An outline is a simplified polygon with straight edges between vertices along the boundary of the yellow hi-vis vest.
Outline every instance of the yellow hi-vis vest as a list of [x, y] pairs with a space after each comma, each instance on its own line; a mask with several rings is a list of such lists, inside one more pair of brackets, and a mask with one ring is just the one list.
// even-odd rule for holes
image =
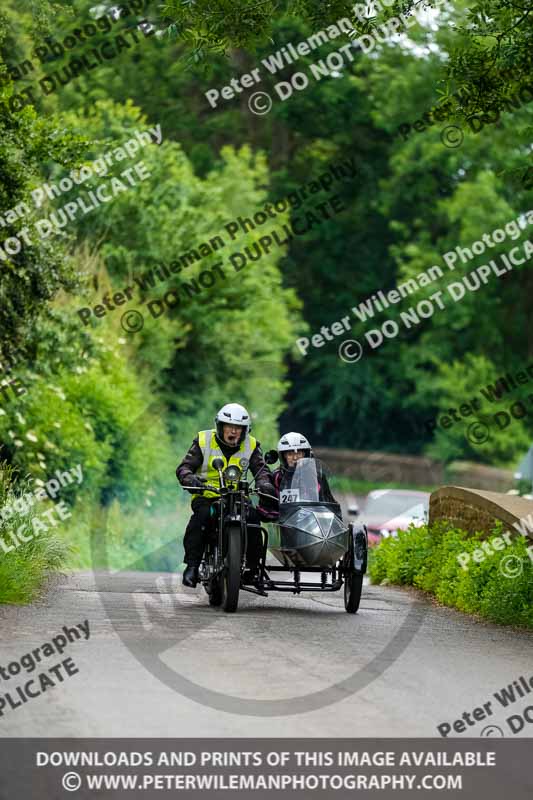
[[[243, 457], [249, 461], [258, 441], [252, 435], [246, 435], [245, 439], [241, 442], [239, 449], [227, 460], [219, 447], [218, 443], [215, 436], [216, 430], [205, 430], [198, 433], [198, 441], [203, 457], [202, 465], [199, 477], [206, 479], [208, 483], [219, 488], [220, 484], [218, 471], [213, 466], [213, 461], [217, 458], [221, 458], [224, 463], [223, 471], [228, 465], [234, 465], [242, 469], [240, 461]], [[197, 497], [219, 497], [213, 492], [206, 491], [193, 495], [193, 500]]]

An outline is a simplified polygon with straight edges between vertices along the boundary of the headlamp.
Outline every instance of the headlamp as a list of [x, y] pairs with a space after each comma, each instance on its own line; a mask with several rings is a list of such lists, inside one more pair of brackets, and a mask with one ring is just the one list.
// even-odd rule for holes
[[233, 483], [237, 483], [239, 480], [242, 474], [241, 470], [236, 465], [230, 465], [224, 470], [223, 474], [226, 482]]

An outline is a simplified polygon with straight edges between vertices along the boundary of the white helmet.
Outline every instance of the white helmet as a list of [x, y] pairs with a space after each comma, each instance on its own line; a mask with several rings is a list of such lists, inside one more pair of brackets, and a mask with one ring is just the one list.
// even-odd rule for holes
[[228, 403], [221, 408], [216, 415], [215, 420], [217, 435], [222, 439], [222, 424], [232, 424], [242, 426], [243, 430], [240, 440], [241, 442], [251, 430], [251, 423], [250, 416], [244, 406], [236, 403]]
[[289, 432], [281, 437], [277, 446], [277, 450], [282, 464], [286, 465], [285, 459], [282, 453], [289, 451], [307, 450], [306, 456], [310, 457], [312, 453], [311, 446], [306, 437], [299, 433], [293, 432]]

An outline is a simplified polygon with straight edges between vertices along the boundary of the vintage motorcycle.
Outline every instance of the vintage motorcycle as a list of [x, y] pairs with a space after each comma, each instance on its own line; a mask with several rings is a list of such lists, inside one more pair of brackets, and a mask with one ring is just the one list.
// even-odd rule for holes
[[[335, 592], [344, 587], [344, 605], [347, 612], [354, 613], [359, 609], [364, 575], [367, 567], [368, 538], [365, 525], [344, 524], [339, 504], [320, 500], [320, 483], [326, 473], [324, 465], [312, 457], [298, 461], [294, 470], [283, 473], [279, 491], [279, 514], [275, 520], [253, 523], [248, 520], [252, 496], [265, 499], [262, 493], [252, 488], [246, 477], [248, 466], [247, 459], [241, 459], [241, 468], [231, 465], [225, 469], [223, 459], [215, 459], [213, 465], [219, 473], [220, 488], [207, 485], [203, 488], [219, 495], [220, 510], [216, 532], [209, 536], [200, 570], [200, 580], [205, 587], [211, 606], [221, 606], [225, 612], [236, 612], [240, 590], [264, 596], [271, 590], [299, 594], [303, 591]], [[252, 579], [246, 577], [245, 561], [248, 533], [251, 528], [259, 530], [262, 538], [262, 549], [258, 574]], [[272, 464], [278, 460], [277, 452], [272, 450], [264, 456], [267, 463]], [[292, 580], [276, 580], [275, 572], [292, 572]], [[302, 573], [320, 574], [320, 581], [302, 580]], [[268, 550], [279, 564], [267, 563]]]

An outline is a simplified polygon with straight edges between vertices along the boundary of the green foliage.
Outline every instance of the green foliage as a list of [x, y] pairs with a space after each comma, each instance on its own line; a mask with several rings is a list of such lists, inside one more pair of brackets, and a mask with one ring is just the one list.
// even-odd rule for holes
[[[225, 85], [233, 77], [257, 66], [262, 58], [286, 44], [302, 41], [319, 27], [313, 12], [335, 20], [352, 10], [342, 4], [287, 4], [285, 13], [271, 19], [273, 41], [257, 41], [253, 51], [230, 50], [226, 56], [209, 56], [209, 79], [199, 68], [184, 69], [180, 60], [189, 50], [179, 39], [155, 38], [144, 45], [138, 61], [130, 59], [105, 66], [79, 79], [86, 102], [105, 96], [115, 98], [114, 113], [106, 100], [105, 127], [99, 125], [100, 110], [78, 127], [92, 135], [120, 138], [131, 123], [117, 105], [126, 95], [162, 125], [166, 144], [179, 140], [181, 155], [156, 153], [166, 172], [153, 168], [162, 192], [154, 193], [150, 181], [134, 194], [143, 199], [142, 207], [126, 194], [118, 198], [113, 221], [119, 218], [124, 237], [116, 246], [104, 222], [104, 210], [96, 227], [92, 213], [82, 223], [83, 234], [106, 236], [102, 255], [118, 253], [112, 271], [145, 268], [144, 254], [163, 258], [187, 225], [169, 228], [173, 200], [179, 213], [199, 203], [207, 210], [203, 233], [217, 233], [220, 225], [209, 221], [215, 206], [213, 181], [223, 177], [222, 143], [249, 142], [268, 153], [271, 199], [278, 199], [342, 158], [355, 157], [357, 178], [333, 186], [348, 210], [305, 237], [292, 241], [281, 264], [284, 284], [294, 289], [303, 303], [309, 334], [348, 313], [354, 338], [360, 339], [373, 323], [360, 324], [349, 309], [381, 289], [387, 290], [436, 264], [443, 266], [444, 278], [415, 294], [415, 304], [487, 260], [483, 257], [449, 271], [441, 255], [459, 244], [467, 247], [489, 230], [501, 226], [528, 208], [528, 193], [512, 176], [526, 164], [529, 139], [520, 132], [531, 115], [529, 106], [503, 115], [498, 125], [488, 125], [476, 136], [464, 125], [465, 140], [459, 149], [447, 149], [439, 138], [444, 121], [403, 140], [396, 130], [401, 123], [412, 123], [440, 101], [443, 52], [451, 55], [455, 40], [449, 24], [465, 18], [463, 8], [439, 10], [439, 30], [417, 24], [408, 34], [424, 53], [378, 45], [378, 59], [358, 54], [339, 79], [312, 81], [308, 89], [275, 106], [259, 126], [241, 111], [242, 97], [207, 113], [201, 87]], [[523, 365], [529, 351], [521, 331], [528, 328], [532, 292], [530, 267], [526, 264], [500, 283], [497, 279], [409, 332], [402, 327], [399, 337], [353, 366], [340, 361], [335, 341], [299, 360], [295, 350], [288, 374], [291, 383], [282, 426], [303, 427], [317, 443], [366, 449], [415, 452], [428, 448], [437, 459], [466, 458], [505, 465], [517, 460], [533, 430], [529, 418], [507, 431], [495, 431], [488, 444], [476, 449], [457, 428], [430, 439], [420, 422], [450, 407], [448, 389], [441, 396], [435, 387], [443, 383], [446, 365], [454, 363], [461, 376], [469, 369], [468, 353], [479, 359], [491, 350], [487, 380]], [[206, 347], [196, 346], [196, 327], [177, 328], [190, 309], [171, 315], [180, 374], [197, 382], [196, 361], [206, 362]], [[142, 333], [150, 339], [142, 355], [151, 362], [163, 363], [169, 318]], [[308, 70], [310, 64], [341, 45], [339, 39], [297, 61], [297, 69]], [[259, 87], [274, 96], [274, 84], [295, 69], [296, 64], [275, 75], [264, 74]], [[66, 108], [77, 107], [71, 121], [77, 124], [79, 97], [69, 85], [58, 99]], [[412, 304], [408, 298], [376, 317], [376, 326], [389, 317], [394, 320]], [[138, 217], [143, 211], [162, 224], [149, 227]], [[509, 241], [489, 252], [491, 258], [509, 249]], [[175, 184], [183, 179], [188, 187], [186, 200]], [[166, 76], [163, 90], [153, 90], [161, 73]], [[181, 9], [185, 14], [201, 13], [201, 6]], [[166, 183], [165, 176], [174, 176], [174, 188]], [[457, 389], [452, 402], [463, 401]], [[184, 359], [192, 345], [192, 361]], [[206, 176], [202, 189], [197, 175]]]
[[[473, 536], [442, 522], [430, 528], [426, 526], [400, 531], [397, 537], [385, 539], [373, 552], [369, 568], [371, 578], [374, 583], [380, 583], [387, 578], [390, 583], [414, 586], [434, 595], [439, 602], [456, 608], [467, 613], [476, 614], [501, 624], [533, 627], [533, 563], [528, 556], [527, 540], [522, 537], [516, 537], [512, 544], [479, 562], [472, 560], [463, 568], [458, 560], [458, 555], [464, 553], [472, 554], [487, 537], [480, 531]], [[502, 570], [508, 557], [514, 557], [511, 566], [515, 566], [519, 559], [523, 570], [514, 578], [506, 577]], [[501, 526], [497, 526], [492, 535], [497, 536], [501, 535]]]
[[[407, 17], [416, 12], [438, 10], [439, 18], [450, 31], [451, 53], [445, 68], [440, 71], [442, 101], [449, 104], [448, 120], [458, 113], [463, 119], [480, 112], [500, 111], [519, 86], [526, 84], [530, 79], [533, 60], [531, 44], [532, 23], [528, 8], [502, 0], [480, 0], [472, 5], [460, 2], [451, 9], [440, 2], [413, 0], [397, 0], [378, 12], [370, 5], [366, 21], [353, 15], [353, 3], [347, 0], [324, 3], [313, 0], [287, 0], [278, 12], [304, 21], [315, 31], [342, 17], [351, 19], [355, 37], [367, 33], [392, 18]], [[201, 62], [210, 50], [224, 52], [237, 47], [256, 49], [268, 36], [273, 43], [277, 20], [273, 3], [268, 0], [257, 3], [253, 0], [243, 0], [239, 3], [221, 2], [215, 12], [208, 0], [172, 0], [163, 6], [163, 12], [171, 23], [167, 31], [193, 47], [192, 58]]]
[[[84, 296], [72, 297], [66, 292], [50, 298], [35, 351], [35, 364], [17, 363], [14, 370], [29, 391], [0, 410], [0, 440], [5, 458], [34, 477], [44, 480], [56, 470], [83, 465], [84, 485], [65, 489], [65, 497], [78, 503], [74, 519], [69, 526], [69, 540], [74, 548], [68, 564], [87, 567], [91, 564], [90, 538], [94, 524], [93, 511], [100, 505], [116, 509], [109, 531], [110, 564], [119, 569], [135, 562], [137, 568], [174, 569], [180, 558], [175, 547], [156, 557], [153, 553], [184, 531], [186, 498], [180, 496], [177, 514], [167, 510], [176, 497], [175, 466], [199, 428], [209, 427], [217, 407], [234, 396], [253, 408], [254, 432], [260, 437], [277, 435], [276, 423], [285, 389], [283, 355], [297, 331], [299, 304], [293, 291], [282, 287], [277, 262], [284, 251], [271, 252], [262, 259], [259, 269], [248, 268], [238, 274], [226, 264], [227, 279], [219, 289], [191, 299], [187, 305], [149, 324], [135, 340], [121, 329], [119, 313], [83, 330], [75, 311], [86, 303], [96, 304], [105, 290], [120, 289], [158, 262], [168, 262], [223, 230], [223, 225], [238, 215], [252, 213], [265, 202], [268, 173], [264, 157], [247, 148], [222, 150], [219, 167], [203, 180], [196, 177], [179, 144], [166, 140], [160, 149], [147, 147], [142, 155], [152, 179], [117, 197], [112, 207], [102, 207], [76, 224], [78, 242], [70, 257], [86, 287]], [[147, 128], [147, 120], [130, 102], [123, 106], [101, 101], [86, 116], [64, 114], [65, 128], [86, 138], [85, 162], [131, 137], [134, 131]], [[148, 301], [195, 278], [218, 259], [212, 256], [166, 284], [162, 292], [147, 294]], [[226, 233], [227, 255], [258, 240], [262, 230], [244, 235], [231, 246]], [[63, 178], [63, 164], [51, 167], [50, 181]], [[109, 268], [104, 270], [96, 252], [102, 241]], [[45, 204], [41, 213], [48, 214], [62, 200]], [[258, 320], [252, 301], [261, 303], [262, 315]], [[115, 175], [128, 165], [123, 163], [112, 170]], [[156, 536], [148, 534], [155, 524]], [[88, 297], [91, 285], [95, 299]]]
[[[31, 521], [36, 515], [35, 506], [24, 512], [15, 511], [5, 520], [0, 520], [0, 537], [5, 544], [5, 548], [0, 548], [0, 603], [18, 604], [31, 602], [36, 596], [48, 574], [61, 568], [68, 555], [68, 547], [59, 535], [52, 533], [50, 528], [12, 550], [13, 542], [9, 535], [10, 531], [16, 533], [20, 526], [24, 526], [23, 535], [28, 538], [28, 532], [32, 530]], [[18, 482], [16, 492], [14, 488], [14, 471], [5, 462], [0, 465], [0, 509], [12, 503], [26, 491], [34, 489], [32, 482], [26, 479]], [[42, 505], [43, 509], [50, 503]]]
[[275, 3], [268, 0], [243, 0], [238, 4], [230, 0], [219, 0], [216, 7], [208, 0], [167, 0], [162, 6], [162, 13], [172, 20], [168, 30], [169, 35], [178, 37], [191, 44], [193, 48], [192, 56], [195, 61], [203, 60], [209, 50], [224, 52], [231, 46], [240, 46], [247, 45], [265, 36], [275, 9]]
[[[52, 120], [39, 120], [31, 107], [18, 113], [11, 113], [5, 108], [0, 115], [0, 205], [3, 214], [21, 203], [27, 203], [30, 213], [12, 223], [6, 220], [1, 229], [0, 247], [9, 237], [16, 237], [24, 227], [28, 228], [28, 236], [32, 244], [23, 246], [20, 252], [1, 261], [2, 277], [0, 288], [0, 327], [3, 331], [0, 346], [0, 361], [14, 352], [22, 350], [32, 357], [36, 348], [35, 328], [48, 314], [45, 304], [62, 288], [68, 289], [76, 286], [76, 277], [62, 247], [56, 243], [40, 239], [31, 229], [38, 216], [30, 197], [30, 190], [42, 182], [43, 175], [39, 165], [51, 159], [67, 164], [73, 149], [79, 151], [81, 140], [69, 133], [59, 135]], [[0, 99], [7, 97], [7, 89], [0, 89]], [[21, 141], [28, 143], [24, 149], [19, 148]]]
[[[179, 306], [156, 320], [148, 318], [142, 332], [137, 337], [139, 358], [146, 364], [170, 409], [181, 417], [189, 415], [189, 437], [196, 432], [199, 417], [204, 428], [206, 408], [209, 421], [227, 396], [235, 395], [254, 408], [259, 434], [276, 435], [276, 420], [282, 408], [285, 369], [281, 357], [293, 341], [300, 326], [299, 303], [293, 290], [283, 288], [278, 264], [285, 248], [274, 249], [237, 273], [229, 261], [230, 255], [256, 243], [270, 229], [265, 226], [243, 233], [233, 242], [224, 226], [239, 216], [249, 216], [262, 208], [268, 198], [264, 188], [269, 179], [265, 157], [246, 146], [237, 151], [229, 147], [221, 150], [217, 167], [203, 179], [196, 176], [180, 145], [165, 138], [162, 145], [145, 147], [141, 156], [152, 177], [116, 198], [111, 208], [103, 205], [80, 223], [80, 233], [95, 246], [104, 239], [103, 251], [111, 281], [118, 290], [131, 280], [131, 273], [141, 278], [155, 263], [169, 263], [218, 235], [225, 245], [144, 294], [150, 301], [161, 300], [168, 291], [176, 288], [182, 298]], [[78, 125], [96, 140], [125, 141], [134, 130], [148, 127], [139, 110], [131, 105], [120, 107], [107, 102], [97, 103], [89, 118], [65, 114], [72, 126]], [[198, 295], [187, 296], [181, 287], [186, 283], [193, 285], [199, 274], [220, 262], [226, 278]], [[287, 218], [279, 214], [275, 224], [279, 227]], [[92, 155], [103, 152], [99, 144]], [[120, 162], [115, 171], [125, 168]]]
[[[151, 176], [68, 226], [66, 235], [40, 240], [0, 265], [0, 361], [13, 357], [12, 375], [23, 379], [29, 393], [0, 407], [0, 440], [4, 459], [37, 478], [82, 462], [87, 477], [75, 496], [79, 525], [69, 525], [76, 567], [90, 564], [89, 536], [95, 509], [113, 509], [110, 541], [114, 564], [149, 563], [150, 545], [170, 542], [172, 523], [158, 523], [175, 497], [174, 467], [198, 429], [210, 426], [217, 407], [231, 398], [251, 406], [255, 433], [266, 448], [274, 444], [278, 426], [305, 430], [315, 444], [401, 452], [427, 452], [439, 459], [467, 458], [511, 466], [533, 438], [533, 417], [517, 420], [476, 449], [465, 439], [463, 424], [427, 436], [421, 422], [475, 397], [481, 386], [526, 366], [533, 351], [531, 327], [532, 270], [528, 263], [450, 306], [351, 365], [339, 360], [337, 338], [299, 358], [293, 340], [349, 315], [352, 326], [347, 336], [361, 340], [368, 331], [488, 260], [484, 256], [450, 271], [443, 265], [442, 254], [471, 243], [527, 211], [532, 197], [520, 180], [530, 157], [531, 106], [526, 104], [474, 135], [465, 121], [471, 114], [499, 110], [531, 71], [531, 16], [502, 0], [440, 6], [435, 25], [418, 24], [408, 29], [413, 48], [380, 43], [370, 57], [357, 50], [338, 78], [321, 78], [259, 119], [246, 110], [246, 93], [211, 110], [203, 93], [261, 65], [261, 59], [287, 44], [296, 44], [340, 17], [350, 16], [358, 33], [367, 32], [396, 14], [432, 4], [400, 0], [364, 23], [352, 18], [353, 0], [217, 3], [198, 0], [149, 5], [147, 15], [160, 31], [47, 96], [36, 92], [36, 107], [9, 112], [11, 94], [36, 85], [41, 74], [67, 66], [72, 53], [40, 65], [31, 50], [47, 34], [60, 41], [77, 23], [89, 21], [93, 0], [22, 3], [6, 0], [0, 30], [1, 57], [11, 66], [30, 57], [36, 68], [26, 79], [10, 83], [0, 60], [2, 112], [0, 118], [0, 207], [4, 211], [25, 200], [43, 180], [56, 181], [147, 127], [161, 124], [164, 144], [139, 152]], [[282, 198], [343, 159], [355, 158], [357, 176], [331, 186], [347, 209], [313, 231], [236, 272], [227, 260], [231, 252], [255, 245], [271, 223], [246, 234], [127, 304], [145, 314], [144, 330], [134, 335], [121, 330], [119, 308], [84, 327], [76, 312], [80, 307], [97, 305], [106, 291], [119, 291], [160, 262], [168, 264], [194, 246], [224, 231], [224, 224]], [[444, 278], [362, 325], [350, 310], [379, 290], [387, 290], [439, 263]], [[193, 281], [220, 259], [228, 277], [153, 320], [146, 304]], [[443, 146], [440, 136], [445, 120], [402, 138], [397, 129], [453, 95], [447, 118], [463, 128], [464, 142], [455, 150]], [[274, 85], [349, 42], [348, 36], [331, 42], [274, 75], [263, 73], [259, 88], [275, 97]], [[133, 165], [129, 160], [27, 216], [29, 224]], [[76, 57], [138, 22], [137, 13], [75, 50]], [[304, 213], [296, 208], [272, 222], [278, 226]], [[397, 579], [410, 580], [410, 567], [394, 566]], [[1, 229], [4, 238], [18, 233], [18, 223]], [[507, 241], [489, 252], [491, 259], [508, 250]], [[185, 513], [181, 504], [176, 512], [182, 531]]]
[[[104, 502], [115, 495], [123, 499], [142, 499], [154, 482], [159, 483], [173, 461], [164, 424], [154, 413], [144, 413], [150, 405], [147, 390], [124, 361], [124, 345], [107, 345], [101, 340], [98, 360], [86, 357], [70, 372], [61, 372], [51, 380], [28, 370], [24, 377], [29, 391], [18, 399], [16, 412], [10, 417], [5, 412], [0, 415], [0, 440], [5, 443], [3, 449], [10, 462], [34, 477], [44, 480], [57, 469], [69, 469], [80, 463], [85, 476], [81, 492]], [[143, 421], [143, 435], [133, 427], [138, 418]], [[68, 487], [65, 491], [67, 495], [75, 489]]]
[[[163, 501], [156, 491], [148, 494], [143, 503], [123, 504], [114, 499], [101, 517], [97, 512], [97, 507], [91, 500], [76, 505], [72, 519], [67, 521], [62, 532], [65, 540], [69, 542], [69, 555], [65, 565], [66, 569], [108, 568], [112, 570], [134, 571], [138, 570], [174, 572], [183, 561], [183, 536], [190, 513], [189, 504], [184, 492], [173, 487], [174, 502]], [[99, 536], [103, 537], [105, 549], [105, 561], [100, 559], [101, 552], [97, 544]]]
[[[466, 417], [449, 428], [438, 427], [432, 444], [428, 449], [428, 455], [451, 461], [465, 455], [465, 444], [469, 449], [469, 457], [475, 460], [480, 457], [489, 462], [514, 465], [517, 453], [528, 450], [531, 439], [531, 428], [526, 416], [523, 420], [512, 418], [512, 422], [505, 428], [500, 430], [493, 416], [503, 410], [507, 410], [511, 404], [522, 399], [526, 408], [531, 404], [526, 398], [529, 392], [526, 384], [516, 392], [503, 396], [503, 400], [490, 403], [479, 390], [496, 383], [494, 365], [483, 355], [475, 355], [468, 353], [463, 361], [440, 365], [431, 384], [424, 387], [431, 394], [429, 399], [437, 398], [441, 413], [445, 413], [446, 409], [453, 408], [458, 409], [462, 403], [470, 403], [472, 399], [477, 399], [480, 411]], [[466, 435], [469, 427], [477, 420], [487, 426], [489, 437], [486, 442], [477, 443]]]

